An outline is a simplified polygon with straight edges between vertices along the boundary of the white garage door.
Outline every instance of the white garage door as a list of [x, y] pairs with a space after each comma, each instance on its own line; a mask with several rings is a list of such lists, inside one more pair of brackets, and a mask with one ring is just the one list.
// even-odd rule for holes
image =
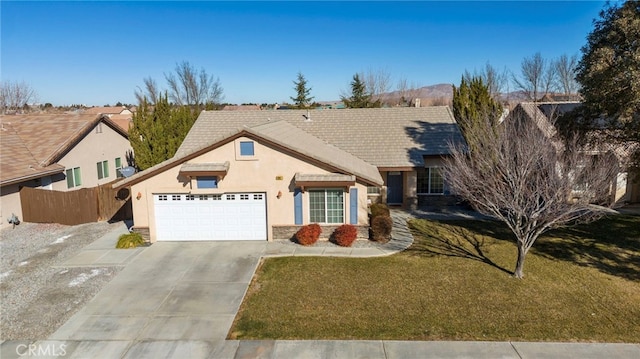
[[264, 193], [229, 193], [225, 194], [192, 195], [178, 194], [154, 194], [155, 221], [157, 238], [158, 241], [187, 241], [210, 240], [266, 240], [266, 201]]

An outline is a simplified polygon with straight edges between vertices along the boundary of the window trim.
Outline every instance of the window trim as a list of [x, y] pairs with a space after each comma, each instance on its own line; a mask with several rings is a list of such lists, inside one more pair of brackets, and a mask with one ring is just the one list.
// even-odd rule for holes
[[103, 160], [105, 161], [100, 161], [96, 163], [97, 172], [97, 176], [98, 180], [109, 178], [109, 169], [108, 160]]
[[[242, 157], [254, 157], [255, 155], [255, 145], [254, 141], [239, 141], [240, 155]], [[243, 150], [250, 150], [251, 154], [246, 153], [242, 153], [245, 151]], [[250, 148], [248, 148], [242, 145], [250, 145]]]
[[[417, 175], [416, 188], [417, 195], [444, 195], [446, 191], [445, 190], [445, 183], [444, 178], [442, 175], [442, 166], [430, 166], [428, 167], [424, 167], [417, 171]], [[442, 192], [433, 192], [432, 185], [432, 169], [438, 169], [440, 173], [440, 177], [442, 180]], [[427, 192], [420, 192], [421, 188], [420, 188], [419, 184], [421, 180], [420, 177], [420, 173], [424, 173], [426, 177], [427, 185]]]
[[[74, 167], [65, 170], [65, 174], [67, 182], [67, 188], [69, 189], [78, 187], [82, 185], [81, 176], [81, 172], [80, 167]], [[71, 179], [72, 184], [70, 187], [69, 183]]]
[[[196, 183], [196, 188], [201, 189], [217, 189], [218, 187], [219, 181], [219, 177], [217, 176], [197, 176], [195, 177]], [[202, 186], [200, 185], [204, 185], [208, 182], [205, 181], [212, 181], [213, 179], [213, 186]]]
[[[346, 206], [346, 193], [344, 188], [328, 187], [323, 188], [312, 188], [304, 191], [308, 193], [307, 197], [308, 201], [308, 211], [309, 219], [310, 223], [315, 223], [331, 225], [348, 223], [344, 221], [347, 213], [345, 206]], [[330, 191], [339, 192], [343, 195], [341, 196], [342, 204], [342, 209], [341, 207], [342, 217], [341, 222], [326, 222], [329, 218], [329, 210], [328, 206], [327, 193]], [[322, 222], [312, 220], [312, 204], [311, 192], [320, 192], [321, 190], [324, 194], [324, 221]]]
[[[116, 178], [123, 178], [124, 176], [119, 170], [123, 168], [122, 164], [122, 160], [121, 157], [116, 157], [114, 160], [115, 170], [116, 174]], [[120, 162], [120, 164], [118, 167], [118, 162]]]

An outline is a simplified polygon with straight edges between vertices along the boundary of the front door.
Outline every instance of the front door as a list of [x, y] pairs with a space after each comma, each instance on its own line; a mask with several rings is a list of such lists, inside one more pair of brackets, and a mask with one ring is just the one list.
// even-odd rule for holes
[[394, 205], [401, 205], [403, 201], [403, 177], [402, 172], [387, 172], [387, 204]]

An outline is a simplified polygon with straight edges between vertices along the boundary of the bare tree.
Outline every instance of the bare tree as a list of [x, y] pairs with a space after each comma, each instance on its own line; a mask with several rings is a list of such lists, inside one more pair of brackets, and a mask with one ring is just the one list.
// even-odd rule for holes
[[398, 96], [394, 100], [392, 105], [407, 106], [411, 106], [414, 102], [420, 95], [421, 89], [420, 91], [421, 86], [414, 82], [409, 83], [405, 77], [399, 79], [396, 89]]
[[2, 106], [2, 113], [4, 114], [8, 112], [18, 111], [23, 108], [30, 102], [35, 101], [37, 96], [36, 91], [27, 83], [23, 81], [21, 82], [3, 81], [0, 85], [0, 106]]
[[143, 103], [143, 101], [147, 102], [151, 104], [156, 104], [159, 98], [160, 93], [159, 88], [156, 81], [150, 77], [144, 78], [144, 89], [139, 88], [135, 93], [136, 98], [139, 104]]
[[557, 78], [558, 86], [563, 92], [566, 95], [576, 94], [578, 90], [578, 83], [576, 79], [576, 70], [578, 62], [577, 55], [574, 55], [570, 57], [563, 53], [553, 64], [555, 70], [555, 74]]
[[532, 120], [528, 117], [514, 115], [497, 128], [491, 126], [488, 120], [468, 131], [472, 137], [478, 139], [480, 144], [470, 153], [463, 147], [451, 145], [452, 156], [446, 163], [443, 173], [453, 193], [468, 201], [476, 210], [504, 222], [514, 234], [517, 245], [517, 259], [514, 274], [516, 278], [523, 278], [525, 256], [540, 235], [556, 227], [595, 220], [605, 213], [606, 208], [593, 205], [597, 201], [610, 201], [608, 194], [611, 182], [616, 172], [615, 162], [608, 156], [588, 156], [573, 142], [558, 141], [545, 134], [539, 127], [541, 119]]
[[214, 79], [213, 75], [208, 75], [203, 67], [199, 71], [188, 62], [184, 61], [176, 66], [175, 73], [165, 74], [165, 78], [169, 87], [169, 95], [172, 102], [179, 105], [200, 105], [212, 103], [219, 103], [222, 97], [223, 90], [218, 78]]
[[476, 71], [472, 74], [466, 70], [464, 76], [466, 80], [470, 82], [473, 77], [480, 77], [485, 85], [487, 86], [490, 96], [495, 100], [500, 101], [501, 96], [508, 91], [508, 73], [507, 69], [499, 70], [488, 62], [484, 66], [480, 71]]
[[373, 101], [379, 101], [383, 103], [387, 100], [385, 97], [390, 90], [391, 86], [391, 76], [388, 70], [381, 68], [376, 70], [370, 68], [365, 72], [361, 72], [360, 77], [365, 84], [366, 90], [371, 96]]
[[528, 99], [535, 102], [540, 100], [540, 98], [549, 93], [553, 88], [555, 76], [555, 67], [542, 57], [542, 56], [539, 52], [528, 58], [524, 58], [521, 64], [521, 72], [520, 76], [513, 75], [513, 80], [516, 88], [523, 91], [527, 95]]

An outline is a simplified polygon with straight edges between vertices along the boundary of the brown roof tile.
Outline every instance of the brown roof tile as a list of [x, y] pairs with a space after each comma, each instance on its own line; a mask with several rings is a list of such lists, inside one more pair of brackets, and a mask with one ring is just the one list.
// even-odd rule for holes
[[233, 111], [203, 111], [175, 155], [179, 157], [186, 155], [211, 143], [218, 134], [228, 132], [243, 126], [251, 127], [275, 121], [282, 120], [334, 146], [378, 167], [405, 167], [424, 166], [423, 155], [447, 155], [449, 141], [457, 143], [463, 141], [462, 136], [450, 110], [445, 106], [416, 108], [349, 109], [333, 110], [309, 110]]
[[[59, 170], [62, 166], [54, 164], [69, 150], [89, 131], [101, 120], [126, 137], [126, 133], [105, 116], [82, 114], [39, 114], [37, 115], [20, 115], [0, 116], [0, 121], [2, 125], [2, 155], [0, 162], [2, 169], [0, 176], [0, 181], [4, 184], [31, 173], [36, 173]], [[24, 170], [24, 166], [19, 163], [25, 163], [29, 171]]]

